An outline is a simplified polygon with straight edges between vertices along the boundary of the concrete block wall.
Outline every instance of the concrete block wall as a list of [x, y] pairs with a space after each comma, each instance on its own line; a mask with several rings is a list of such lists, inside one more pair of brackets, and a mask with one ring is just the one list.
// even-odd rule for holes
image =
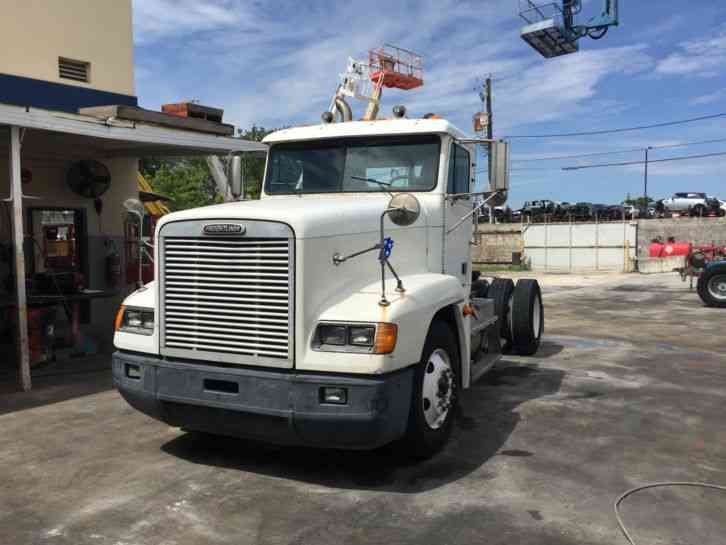
[[676, 219], [642, 220], [638, 221], [638, 257], [648, 257], [650, 244], [653, 239], [659, 237], [666, 241], [670, 236], [679, 241], [688, 241], [698, 245], [706, 245], [714, 243], [726, 247], [726, 218], [678, 218]]
[[471, 246], [472, 258], [473, 263], [512, 263], [512, 252], [521, 252], [523, 247], [523, 242], [521, 224], [480, 224], [475, 235], [478, 245]]

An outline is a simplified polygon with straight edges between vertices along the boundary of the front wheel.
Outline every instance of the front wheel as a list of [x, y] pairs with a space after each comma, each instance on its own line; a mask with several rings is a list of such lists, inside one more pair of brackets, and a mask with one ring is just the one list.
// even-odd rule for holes
[[707, 306], [721, 308], [726, 308], [726, 263], [707, 267], [700, 276], [698, 282], [698, 294], [702, 300]]
[[404, 439], [407, 450], [413, 458], [424, 459], [431, 457], [447, 443], [451, 433], [458, 399], [457, 395], [459, 364], [458, 347], [455, 336], [449, 325], [441, 321], [435, 321], [431, 326], [425, 343], [421, 362], [417, 365], [414, 375], [414, 385], [407, 429]]

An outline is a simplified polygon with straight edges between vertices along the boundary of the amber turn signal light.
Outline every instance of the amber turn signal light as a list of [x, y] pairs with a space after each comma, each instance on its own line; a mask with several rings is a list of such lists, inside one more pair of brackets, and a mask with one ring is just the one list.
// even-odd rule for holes
[[377, 325], [373, 353], [378, 354], [387, 354], [392, 352], [395, 347], [397, 339], [397, 325], [389, 323], [379, 323]]
[[114, 330], [118, 332], [120, 328], [122, 323], [123, 317], [125, 311], [125, 307], [124, 305], [120, 305], [119, 309], [117, 312], [114, 323]]

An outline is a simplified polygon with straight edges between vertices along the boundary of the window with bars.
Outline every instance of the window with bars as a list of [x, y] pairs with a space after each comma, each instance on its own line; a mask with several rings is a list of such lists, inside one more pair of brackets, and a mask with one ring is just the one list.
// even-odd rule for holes
[[69, 79], [75, 81], [87, 83], [90, 81], [90, 63], [88, 62], [59, 57], [58, 59], [59, 77], [63, 79]]

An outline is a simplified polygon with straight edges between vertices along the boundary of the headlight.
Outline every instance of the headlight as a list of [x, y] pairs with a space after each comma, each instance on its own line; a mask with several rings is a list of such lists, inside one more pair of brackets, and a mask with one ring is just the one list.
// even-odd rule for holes
[[116, 331], [145, 335], [152, 335], [154, 328], [154, 309], [127, 307], [122, 305], [119, 310], [116, 317], [115, 326]]
[[392, 352], [395, 347], [397, 336], [397, 325], [388, 323], [368, 324], [353, 324], [321, 323], [317, 327], [313, 340], [313, 348], [321, 351], [384, 354]]

